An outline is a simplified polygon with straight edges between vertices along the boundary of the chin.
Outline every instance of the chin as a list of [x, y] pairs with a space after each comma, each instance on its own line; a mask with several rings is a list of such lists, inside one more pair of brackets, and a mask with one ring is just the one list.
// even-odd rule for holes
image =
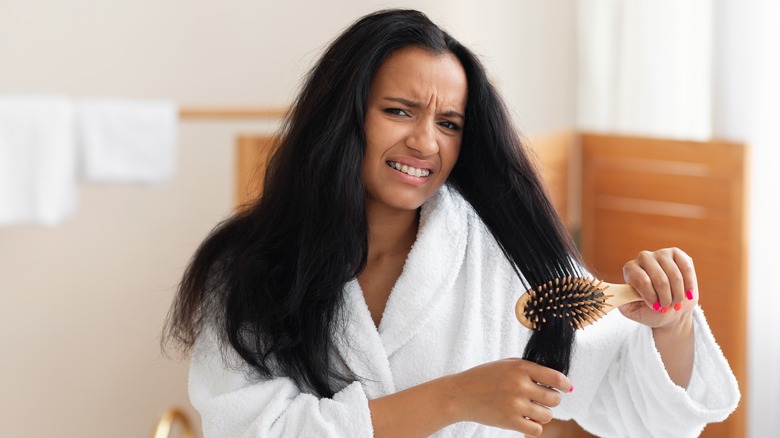
[[418, 199], [414, 200], [410, 199], [411, 200], [396, 200], [393, 202], [385, 202], [384, 204], [391, 208], [398, 210], [406, 210], [410, 211], [419, 209], [428, 199]]
[[418, 209], [434, 195], [435, 191], [431, 194], [425, 193], [403, 193], [403, 194], [396, 192], [382, 194], [385, 196], [373, 197], [372, 201], [377, 204], [381, 204], [391, 209], [412, 211]]

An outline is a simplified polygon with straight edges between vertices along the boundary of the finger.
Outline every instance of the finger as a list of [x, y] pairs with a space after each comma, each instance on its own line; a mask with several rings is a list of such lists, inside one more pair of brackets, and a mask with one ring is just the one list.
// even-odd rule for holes
[[640, 266], [651, 280], [653, 292], [647, 292], [651, 294], [655, 292], [656, 301], [653, 305], [654, 310], [660, 312], [663, 307], [668, 307], [671, 302], [671, 291], [666, 273], [660, 264], [656, 253], [645, 252], [637, 259]]
[[520, 418], [514, 428], [515, 430], [524, 434], [531, 437], [537, 437], [541, 435], [543, 431], [543, 427], [539, 424], [529, 419], [525, 418]]
[[559, 391], [548, 387], [543, 385], [538, 385], [541, 391], [534, 391], [534, 393], [530, 395], [531, 400], [541, 405], [546, 407], [551, 408], [558, 406], [562, 401], [562, 397]]
[[539, 424], [547, 424], [553, 419], [553, 415], [551, 409], [541, 405], [534, 403], [529, 403], [529, 406], [526, 411], [527, 412], [526, 417], [531, 420]]
[[670, 293], [669, 301], [666, 301], [662, 298], [660, 303], [662, 307], [661, 311], [665, 313], [675, 304], [682, 303], [685, 293], [683, 275], [675, 258], [675, 251], [680, 251], [675, 248], [669, 250], [659, 251], [657, 260], [663, 271], [666, 276], [666, 280]]
[[624, 280], [634, 288], [643, 298], [648, 307], [655, 310], [660, 310], [660, 306], [657, 295], [653, 286], [652, 281], [646, 271], [639, 264], [638, 259], [641, 255], [636, 260], [632, 260], [624, 265]]
[[572, 383], [567, 376], [553, 369], [531, 363], [535, 366], [530, 367], [528, 375], [531, 379], [538, 384], [547, 386], [547, 387], [556, 389], [563, 392], [570, 392], [574, 389]]
[[692, 258], [682, 250], [676, 249], [674, 253], [674, 259], [681, 273], [683, 280], [684, 295], [687, 301], [694, 300], [694, 302], [698, 301], [698, 286], [696, 273]]
[[552, 411], [548, 408], [537, 404], [527, 399], [514, 405], [514, 414], [510, 416], [510, 421], [507, 427], [530, 436], [537, 436], [541, 434], [543, 429], [541, 425], [549, 423], [553, 417]]

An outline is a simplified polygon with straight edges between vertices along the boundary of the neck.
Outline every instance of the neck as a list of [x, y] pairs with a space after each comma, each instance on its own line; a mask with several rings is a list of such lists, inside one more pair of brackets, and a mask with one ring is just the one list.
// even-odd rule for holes
[[407, 253], [416, 239], [418, 228], [418, 210], [399, 210], [377, 205], [369, 200], [366, 205], [366, 213], [368, 224], [368, 260], [372, 260], [385, 255], [401, 252]]

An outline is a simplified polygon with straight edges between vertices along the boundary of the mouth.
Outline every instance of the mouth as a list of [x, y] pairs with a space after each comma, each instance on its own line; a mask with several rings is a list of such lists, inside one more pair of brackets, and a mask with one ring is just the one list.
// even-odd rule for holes
[[386, 161], [386, 164], [390, 167], [398, 171], [406, 174], [413, 177], [422, 178], [426, 178], [433, 172], [429, 169], [422, 168], [417, 168], [396, 162], [390, 161]]

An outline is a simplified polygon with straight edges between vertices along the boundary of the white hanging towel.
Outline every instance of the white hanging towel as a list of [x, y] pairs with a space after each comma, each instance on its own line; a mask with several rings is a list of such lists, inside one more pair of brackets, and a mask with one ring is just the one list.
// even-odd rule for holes
[[73, 105], [69, 99], [56, 96], [0, 96], [0, 227], [24, 224], [57, 225], [75, 213], [77, 201], [76, 164], [76, 150], [74, 138]]
[[81, 99], [76, 102], [77, 111], [76, 118], [78, 134], [82, 149], [83, 178], [89, 182], [105, 182], [159, 184], [169, 180], [175, 172], [176, 160], [176, 148], [178, 133], [178, 109], [175, 103], [167, 101], [133, 100], [127, 99]]

